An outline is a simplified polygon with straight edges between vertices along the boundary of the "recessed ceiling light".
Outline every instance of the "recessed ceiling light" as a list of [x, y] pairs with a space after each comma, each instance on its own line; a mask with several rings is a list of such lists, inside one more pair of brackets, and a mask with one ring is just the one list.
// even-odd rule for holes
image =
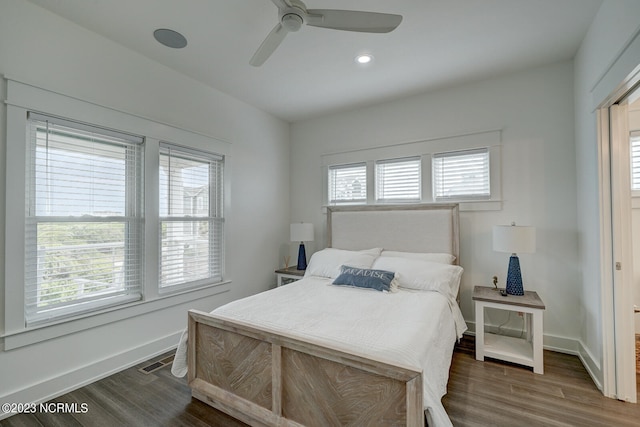
[[187, 45], [187, 41], [185, 37], [181, 34], [173, 30], [167, 29], [158, 29], [154, 31], [154, 37], [157, 41], [165, 46], [173, 48], [183, 48]]
[[373, 56], [370, 54], [361, 54], [357, 56], [356, 55], [355, 61], [359, 64], [366, 64], [370, 63], [373, 59]]

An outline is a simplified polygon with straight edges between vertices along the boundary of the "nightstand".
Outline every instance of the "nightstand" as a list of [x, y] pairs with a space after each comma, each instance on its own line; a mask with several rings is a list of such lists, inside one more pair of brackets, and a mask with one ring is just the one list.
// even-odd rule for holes
[[285, 268], [275, 270], [277, 277], [277, 286], [279, 287], [298, 280], [302, 279], [305, 273], [305, 270], [298, 270], [296, 266]]
[[[546, 307], [536, 292], [530, 291], [525, 291], [525, 295], [521, 296], [508, 295], [504, 296], [490, 287], [475, 286], [472, 299], [475, 303], [476, 339], [476, 360], [483, 361], [487, 357], [533, 367], [534, 373], [543, 374], [543, 312]], [[517, 338], [484, 332], [484, 308], [491, 308], [524, 313], [525, 319], [526, 338]]]

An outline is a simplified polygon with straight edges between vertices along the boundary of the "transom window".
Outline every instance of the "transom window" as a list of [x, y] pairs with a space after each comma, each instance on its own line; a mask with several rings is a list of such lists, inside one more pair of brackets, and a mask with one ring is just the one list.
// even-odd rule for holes
[[490, 161], [488, 148], [433, 154], [432, 159], [433, 193], [435, 200], [460, 199], [488, 199], [491, 193], [490, 176]]
[[[425, 141], [324, 155], [323, 160], [327, 172], [325, 181], [327, 198], [325, 204], [361, 204], [459, 202], [462, 210], [497, 210], [501, 208], [500, 161], [499, 132], [490, 131], [477, 134], [467, 135], [434, 141]], [[405, 156], [390, 157], [395, 154], [405, 154]], [[331, 164], [343, 159], [345, 163]], [[356, 159], [367, 159], [356, 163]], [[494, 145], [479, 145], [483, 143]]]
[[421, 198], [421, 157], [413, 157], [412, 158], [385, 160], [375, 161], [376, 201], [379, 202], [419, 201]]
[[328, 174], [328, 199], [330, 204], [366, 203], [367, 197], [367, 167], [366, 163], [330, 166]]

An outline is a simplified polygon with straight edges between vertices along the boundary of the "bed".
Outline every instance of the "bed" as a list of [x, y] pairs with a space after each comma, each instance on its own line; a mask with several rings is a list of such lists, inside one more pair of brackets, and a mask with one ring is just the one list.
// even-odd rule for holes
[[[300, 281], [227, 304], [209, 313], [190, 310], [188, 328], [179, 345], [172, 370], [178, 377], [188, 373], [188, 381], [194, 397], [248, 424], [261, 426], [394, 425], [423, 426], [427, 415], [430, 425], [440, 426], [451, 425], [440, 401], [445, 392], [454, 342], [467, 329], [456, 302], [462, 269], [456, 265], [458, 258], [458, 206], [449, 205], [428, 205], [332, 207], [327, 209], [327, 248], [312, 255], [304, 278]], [[333, 285], [355, 270], [360, 276], [382, 271], [391, 272], [393, 279], [386, 282], [384, 292], [360, 288], [360, 277], [357, 286]]]

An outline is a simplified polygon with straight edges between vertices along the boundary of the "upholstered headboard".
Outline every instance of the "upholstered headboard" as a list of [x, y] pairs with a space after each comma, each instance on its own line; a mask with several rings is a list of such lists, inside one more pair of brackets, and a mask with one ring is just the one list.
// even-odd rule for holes
[[425, 205], [336, 206], [327, 207], [327, 217], [328, 247], [353, 250], [381, 247], [387, 250], [414, 252], [427, 252], [450, 253], [459, 258], [459, 210], [457, 204], [433, 204]]

